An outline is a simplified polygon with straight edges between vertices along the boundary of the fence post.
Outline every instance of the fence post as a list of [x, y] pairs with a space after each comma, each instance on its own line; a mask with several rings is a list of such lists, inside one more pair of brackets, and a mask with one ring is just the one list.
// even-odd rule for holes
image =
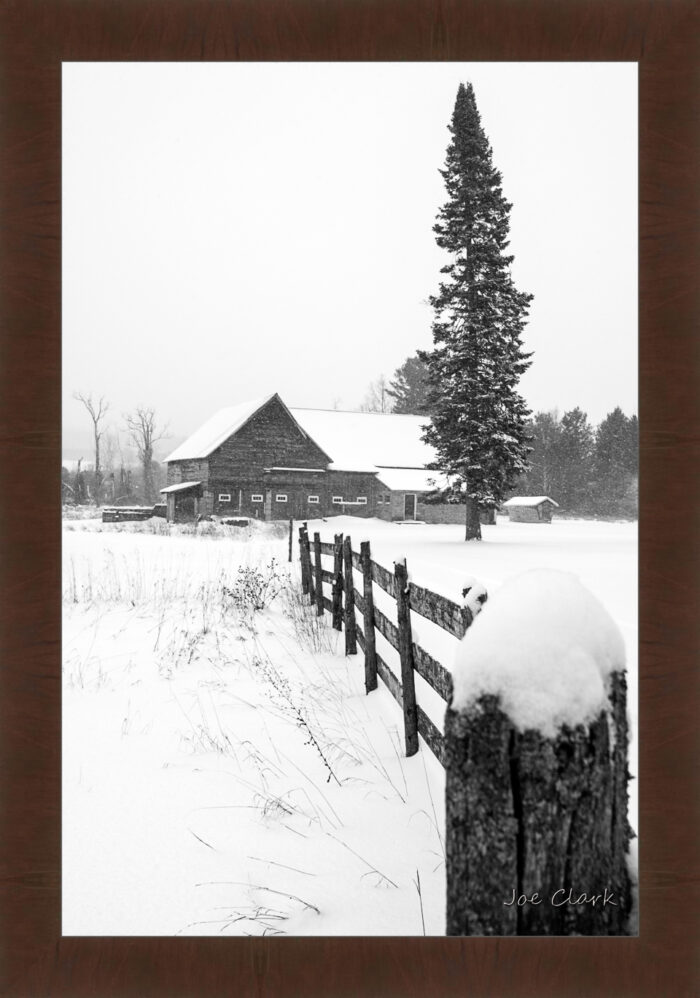
[[324, 611], [323, 598], [323, 588], [320, 533], [314, 532], [314, 551], [315, 573], [315, 599], [317, 610], [317, 615], [322, 616]]
[[314, 575], [313, 575], [310, 545], [310, 540], [307, 527], [305, 525], [304, 536], [304, 556], [309, 589], [310, 605], [315, 605], [315, 600]]
[[299, 550], [301, 573], [302, 594], [308, 595], [310, 586], [310, 582], [308, 574], [305, 553], [305, 526], [301, 526], [299, 529]]
[[334, 535], [334, 562], [332, 596], [332, 627], [337, 630], [342, 630], [342, 602], [343, 580], [343, 533]]
[[551, 737], [534, 728], [519, 730], [503, 709], [499, 696], [488, 694], [456, 710], [450, 703], [445, 717], [447, 935], [601, 936], [624, 935], [631, 907], [631, 883], [625, 859], [631, 834], [627, 819], [627, 751], [626, 690], [624, 672], [613, 672], [605, 706], [591, 723], [557, 727]]
[[345, 536], [343, 545], [345, 578], [345, 655], [357, 654], [356, 626], [354, 596], [354, 587], [352, 569], [352, 554], [351, 537]]
[[362, 541], [360, 556], [363, 574], [364, 620], [365, 652], [365, 682], [366, 694], [377, 688], [377, 673], [374, 604], [371, 570], [370, 545], [369, 541]]
[[293, 520], [291, 517], [289, 520], [289, 528], [288, 551], [288, 562], [291, 563], [293, 559], [292, 557], [293, 545]]
[[412, 756], [418, 752], [418, 741], [417, 713], [415, 687], [414, 664], [410, 615], [410, 599], [406, 562], [396, 561], [394, 570], [399, 638], [399, 650], [401, 665], [402, 689], [406, 756]]

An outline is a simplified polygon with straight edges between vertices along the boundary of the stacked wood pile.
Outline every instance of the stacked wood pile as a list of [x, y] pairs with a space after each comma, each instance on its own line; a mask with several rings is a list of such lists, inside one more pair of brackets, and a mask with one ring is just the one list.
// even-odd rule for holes
[[102, 522], [144, 521], [156, 515], [162, 516], [164, 513], [156, 513], [156, 507], [153, 506], [149, 507], [107, 507], [102, 510]]

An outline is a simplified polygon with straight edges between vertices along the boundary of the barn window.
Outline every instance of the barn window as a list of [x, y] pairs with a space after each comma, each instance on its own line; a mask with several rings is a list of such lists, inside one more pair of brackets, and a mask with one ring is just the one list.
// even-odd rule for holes
[[333, 496], [332, 501], [333, 504], [343, 504], [343, 497], [341, 496]]
[[288, 500], [287, 494], [277, 494], [276, 497], [276, 501], [279, 502], [287, 502]]
[[218, 501], [221, 502], [230, 502], [231, 500], [231, 495], [229, 494], [219, 494], [218, 497]]
[[379, 494], [377, 497], [377, 504], [383, 504], [383, 495]]
[[360, 504], [367, 504], [367, 497], [365, 496], [359, 496], [357, 499], [357, 503]]
[[313, 504], [318, 504], [319, 502], [319, 496], [317, 495], [309, 495], [308, 498], [308, 503]]
[[386, 504], [390, 504], [390, 496], [389, 494], [385, 494], [384, 496], [384, 500]]
[[265, 500], [262, 494], [253, 494], [251, 497], [251, 501], [254, 503], [261, 503]]

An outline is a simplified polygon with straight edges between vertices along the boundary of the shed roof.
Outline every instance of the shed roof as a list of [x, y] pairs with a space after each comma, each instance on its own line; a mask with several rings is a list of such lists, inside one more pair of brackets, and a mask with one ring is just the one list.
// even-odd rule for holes
[[548, 496], [526, 496], [524, 497], [513, 497], [504, 503], [502, 505], [506, 508], [518, 506], [525, 507], [532, 507], [537, 506], [544, 502], [549, 502], [554, 506], [558, 508], [559, 504]]
[[159, 490], [163, 494], [173, 493], [188, 490], [201, 485], [201, 481], [191, 481], [172, 485]]

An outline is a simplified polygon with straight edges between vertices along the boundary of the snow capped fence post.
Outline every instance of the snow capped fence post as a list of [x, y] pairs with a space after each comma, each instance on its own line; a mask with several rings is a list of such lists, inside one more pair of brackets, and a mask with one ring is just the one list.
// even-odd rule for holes
[[345, 655], [357, 654], [357, 648], [353, 577], [352, 570], [352, 546], [350, 536], [346, 536], [343, 543], [345, 578]]
[[323, 585], [321, 555], [321, 541], [319, 532], [314, 532], [314, 551], [315, 573], [315, 601], [317, 609], [317, 615], [322, 616], [324, 611], [323, 596]]
[[369, 541], [362, 541], [361, 545], [360, 558], [363, 575], [364, 621], [363, 629], [365, 641], [365, 682], [366, 694], [377, 688], [377, 671], [373, 588], [372, 587], [370, 545]]
[[453, 673], [453, 692], [445, 718], [447, 935], [624, 935], [631, 907], [631, 886], [626, 859], [631, 832], [627, 819], [628, 743], [624, 644], [615, 624], [600, 603], [570, 573], [536, 570], [511, 580], [493, 596], [463, 638]]
[[406, 756], [412, 756], [418, 752], [418, 732], [413, 649], [410, 615], [410, 595], [408, 575], [405, 561], [396, 561], [394, 574], [395, 580], [395, 597], [397, 605], [398, 635], [399, 652], [401, 665], [403, 712], [404, 716]]
[[334, 535], [334, 561], [332, 595], [332, 627], [337, 630], [342, 630], [342, 601], [343, 579], [343, 535], [342, 533]]

